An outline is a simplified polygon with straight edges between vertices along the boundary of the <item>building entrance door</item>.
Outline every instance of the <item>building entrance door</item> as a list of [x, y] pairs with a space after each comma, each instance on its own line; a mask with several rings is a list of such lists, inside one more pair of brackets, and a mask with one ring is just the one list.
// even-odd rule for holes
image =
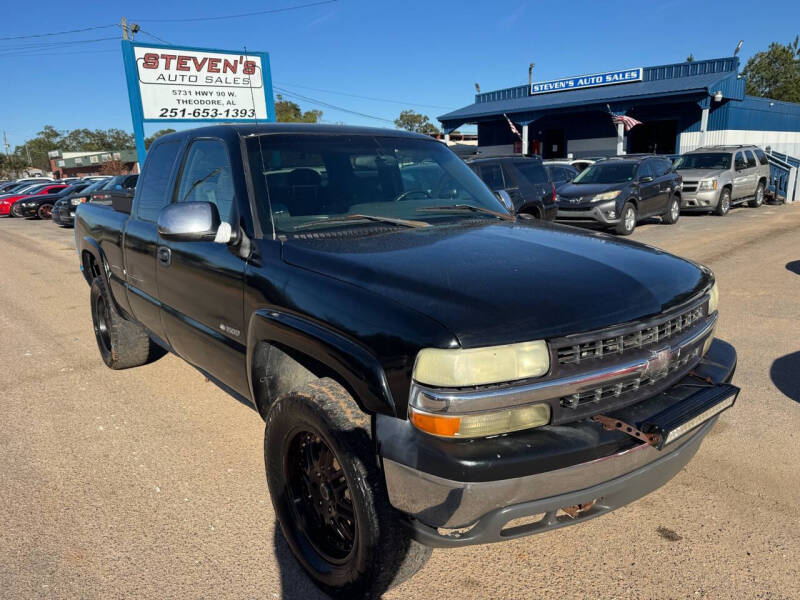
[[544, 159], [557, 158], [562, 158], [566, 156], [565, 151], [565, 140], [564, 131], [560, 129], [558, 130], [545, 130], [543, 136], [542, 156]]
[[632, 128], [628, 134], [627, 154], [641, 153], [676, 154], [677, 120], [658, 120], [645, 122]]

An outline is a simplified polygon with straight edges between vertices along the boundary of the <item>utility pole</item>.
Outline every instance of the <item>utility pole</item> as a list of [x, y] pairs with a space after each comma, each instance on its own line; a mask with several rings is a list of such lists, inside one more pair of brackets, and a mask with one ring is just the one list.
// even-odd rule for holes
[[26, 151], [28, 162], [28, 164], [32, 166], [32, 162], [28, 146], [26, 141], [24, 145]]
[[123, 40], [127, 40], [129, 39], [128, 34], [128, 29], [127, 18], [123, 17], [122, 16], [121, 23], [121, 24]]
[[9, 155], [9, 151], [10, 145], [8, 144], [6, 132], [4, 130], [3, 135], [4, 145], [5, 149], [5, 153], [8, 158]]

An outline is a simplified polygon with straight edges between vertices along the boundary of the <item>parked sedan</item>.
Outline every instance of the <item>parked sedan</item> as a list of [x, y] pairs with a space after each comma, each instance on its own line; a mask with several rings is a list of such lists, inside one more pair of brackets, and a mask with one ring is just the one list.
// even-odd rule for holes
[[43, 195], [53, 193], [68, 187], [66, 184], [59, 184], [45, 183], [43, 184], [36, 184], [30, 187], [26, 188], [20, 193], [0, 197], [0, 215], [16, 216], [12, 211], [12, 206], [20, 200], [36, 195]]
[[680, 212], [681, 177], [673, 169], [670, 159], [653, 155], [629, 155], [599, 161], [585, 169], [570, 183], [565, 184], [559, 191], [557, 220], [575, 223], [590, 223], [613, 228], [618, 235], [630, 235], [641, 218], [659, 216], [664, 223], [671, 224], [677, 222]]
[[32, 196], [22, 199], [14, 204], [12, 208], [12, 214], [16, 217], [31, 217], [41, 219], [50, 219], [55, 203], [60, 199], [66, 196], [81, 192], [91, 185], [87, 182], [78, 182], [54, 193]]
[[92, 193], [102, 187], [107, 183], [108, 179], [100, 179], [102, 180], [84, 181], [89, 185], [80, 192], [70, 193], [62, 197], [55, 203], [52, 213], [52, 219], [54, 223], [63, 227], [72, 227], [74, 224], [74, 218], [76, 207], [81, 204], [89, 201]]

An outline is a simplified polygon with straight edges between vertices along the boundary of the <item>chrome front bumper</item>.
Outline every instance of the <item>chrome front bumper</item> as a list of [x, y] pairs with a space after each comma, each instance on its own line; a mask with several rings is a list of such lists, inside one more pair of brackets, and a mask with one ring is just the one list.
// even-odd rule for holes
[[681, 197], [681, 210], [710, 210], [716, 208], [718, 202], [721, 189], [715, 190], [689, 192], [683, 191]]
[[[415, 473], [393, 473], [393, 478], [407, 490], [414, 490], [414, 496], [431, 493], [430, 501], [440, 502], [412, 515], [409, 526], [416, 540], [433, 547], [452, 547], [504, 541], [579, 523], [607, 513], [626, 505], [661, 487], [671, 479], [689, 462], [716, 421], [716, 416], [668, 451], [659, 452], [648, 446], [638, 446], [629, 451], [580, 465], [515, 481], [460, 485], [456, 482], [432, 481]], [[440, 532], [439, 528], [459, 528], [455, 523], [463, 522], [474, 526], [465, 531]], [[393, 503], [402, 501], [403, 491], [393, 486], [389, 493]], [[564, 507], [589, 506], [574, 516], [560, 512]], [[520, 524], [509, 524], [515, 520], [540, 515], [540, 519]], [[438, 515], [440, 521], [450, 511], [456, 516], [440, 524], [431, 524]], [[508, 504], [508, 498], [514, 496], [519, 500]], [[472, 517], [480, 512], [479, 521]]]

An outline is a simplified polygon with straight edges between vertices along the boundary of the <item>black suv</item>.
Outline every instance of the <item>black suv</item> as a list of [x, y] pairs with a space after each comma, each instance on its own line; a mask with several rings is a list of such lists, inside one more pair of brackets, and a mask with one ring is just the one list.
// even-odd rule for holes
[[465, 161], [493, 192], [506, 191], [509, 195], [516, 213], [550, 221], [555, 220], [557, 209], [555, 188], [540, 159], [517, 156], [470, 159]]
[[664, 223], [671, 224], [676, 223], [680, 215], [681, 187], [682, 177], [675, 172], [669, 158], [653, 155], [627, 155], [598, 161], [583, 171], [571, 182], [559, 188], [557, 220], [575, 223], [597, 223], [614, 228], [617, 234], [628, 235], [633, 232], [639, 219], [658, 215]]

